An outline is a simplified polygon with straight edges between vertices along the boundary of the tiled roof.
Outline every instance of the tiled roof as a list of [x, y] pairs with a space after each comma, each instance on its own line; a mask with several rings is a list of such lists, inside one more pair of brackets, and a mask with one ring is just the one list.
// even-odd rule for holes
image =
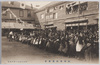
[[[2, 3], [2, 7], [6, 7], [13, 8], [21, 8], [20, 5], [22, 3], [15, 1], [10, 1], [11, 2], [13, 2], [13, 6], [12, 4], [9, 4], [9, 1], [5, 1], [0, 2]], [[25, 4], [25, 9], [32, 9], [31, 6], [29, 6]], [[35, 9], [37, 8], [32, 8]]]

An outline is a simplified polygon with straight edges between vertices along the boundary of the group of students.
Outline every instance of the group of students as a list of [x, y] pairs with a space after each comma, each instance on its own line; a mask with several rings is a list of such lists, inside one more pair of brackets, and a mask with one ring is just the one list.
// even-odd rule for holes
[[[73, 29], [65, 31], [59, 31], [50, 29], [44, 30], [34, 31], [30, 32], [31, 33], [28, 35], [18, 34], [14, 34], [14, 38], [14, 39], [18, 41], [18, 40], [24, 43], [26, 43], [30, 45], [34, 45], [39, 47], [40, 48], [50, 52], [55, 53], [62, 54], [69, 57], [74, 57], [78, 59], [82, 59], [84, 58], [86, 60], [90, 60], [94, 58], [98, 57], [99, 52], [98, 49], [99, 51], [98, 43], [99, 45], [98, 40], [98, 30], [90, 28], [91, 29], [86, 30], [88, 31], [81, 29], [83, 30], [77, 30]], [[10, 37], [13, 36], [13, 33], [12, 35], [10, 31]], [[23, 39], [20, 38], [24, 37], [23, 38]], [[26, 32], [28, 33], [30, 33], [28, 32]]]

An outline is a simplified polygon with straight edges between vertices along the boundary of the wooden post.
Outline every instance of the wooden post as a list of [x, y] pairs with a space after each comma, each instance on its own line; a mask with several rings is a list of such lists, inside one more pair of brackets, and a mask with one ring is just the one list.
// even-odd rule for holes
[[65, 36], [66, 34], [66, 22], [65, 24]]
[[88, 22], [87, 20], [86, 29], [86, 33], [88, 29]]
[[79, 33], [79, 24], [81, 23], [78, 23], [78, 35]]

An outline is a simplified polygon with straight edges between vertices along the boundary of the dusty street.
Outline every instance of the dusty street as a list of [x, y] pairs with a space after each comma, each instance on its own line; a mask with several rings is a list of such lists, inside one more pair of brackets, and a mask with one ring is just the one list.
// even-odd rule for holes
[[69, 58], [62, 55], [51, 53], [46, 51], [42, 49], [40, 49], [34, 46], [30, 46], [26, 44], [22, 44], [21, 42], [17, 42], [15, 41], [9, 42], [7, 38], [6, 37], [2, 37], [2, 64], [37, 64], [46, 63], [44, 64], [49, 63], [53, 63], [54, 64], [58, 63], [67, 64], [71, 63], [71, 64], [76, 63], [80, 64], [78, 63], [84, 63], [82, 64], [87, 63], [98, 63], [98, 61], [90, 62], [84, 60], [80, 60], [73, 58]]

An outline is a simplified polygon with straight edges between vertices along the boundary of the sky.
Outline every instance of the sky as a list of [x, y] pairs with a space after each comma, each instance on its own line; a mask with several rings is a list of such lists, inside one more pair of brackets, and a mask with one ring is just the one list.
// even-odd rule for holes
[[52, 1], [23, 1], [25, 2], [20, 1], [20, 2], [25, 4], [31, 6], [32, 3], [32, 6], [36, 8], [40, 8], [51, 2]]

